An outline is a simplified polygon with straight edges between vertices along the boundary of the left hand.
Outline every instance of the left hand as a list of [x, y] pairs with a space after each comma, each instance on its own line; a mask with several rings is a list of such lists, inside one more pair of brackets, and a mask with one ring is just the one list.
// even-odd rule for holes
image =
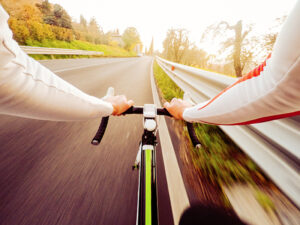
[[176, 119], [184, 120], [183, 119], [183, 113], [186, 108], [189, 108], [193, 106], [188, 102], [181, 99], [173, 98], [170, 103], [168, 102], [165, 103], [164, 106], [171, 115]]

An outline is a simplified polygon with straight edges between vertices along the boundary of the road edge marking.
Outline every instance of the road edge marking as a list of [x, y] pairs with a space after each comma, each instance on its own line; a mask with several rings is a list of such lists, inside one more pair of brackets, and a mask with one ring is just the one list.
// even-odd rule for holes
[[[165, 118], [161, 116], [158, 120], [159, 128], [159, 133], [161, 142], [161, 146], [167, 182], [171, 205], [174, 223], [176, 225], [178, 225], [181, 216], [184, 210], [190, 206], [190, 204], [181, 173], [177, 160], [175, 153], [168, 129]], [[161, 104], [159, 98], [157, 89], [155, 84], [153, 70], [153, 66], [154, 58], [151, 64], [150, 76], [153, 99], [154, 103], [161, 108]]]

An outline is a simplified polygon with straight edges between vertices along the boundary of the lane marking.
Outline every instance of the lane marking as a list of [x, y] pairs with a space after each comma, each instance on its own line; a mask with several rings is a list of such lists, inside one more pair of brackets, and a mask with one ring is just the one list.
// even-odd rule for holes
[[[184, 210], [190, 206], [190, 204], [181, 173], [177, 160], [171, 139], [169, 133], [165, 118], [161, 116], [158, 120], [159, 133], [161, 142], [160, 141], [161, 146], [167, 181], [167, 183], [170, 199], [173, 217], [174, 223], [176, 225], [178, 225], [181, 216]], [[153, 64], [154, 60], [152, 60], [150, 75], [151, 77], [151, 85], [154, 103], [159, 107], [161, 107], [161, 105], [154, 79], [153, 70]]]

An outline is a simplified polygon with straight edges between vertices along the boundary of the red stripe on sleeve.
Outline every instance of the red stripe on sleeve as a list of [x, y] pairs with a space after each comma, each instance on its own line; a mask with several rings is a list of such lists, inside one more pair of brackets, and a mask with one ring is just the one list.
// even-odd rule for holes
[[205, 123], [215, 125], [246, 125], [258, 123], [267, 122], [273, 120], [275, 120], [289, 117], [296, 116], [300, 115], [300, 111], [295, 111], [297, 112], [294, 112], [282, 114], [275, 115], [263, 117], [252, 120], [242, 122], [238, 123], [228, 124], [222, 124], [212, 123], [204, 121], [200, 121], [203, 123]]
[[206, 104], [197, 110], [200, 110], [206, 107], [212, 103], [216, 99], [224, 93], [236, 85], [247, 80], [251, 79], [260, 75], [266, 65], [266, 61], [271, 57], [271, 53], [270, 53], [265, 61], [259, 66], [255, 68], [247, 74], [245, 75], [237, 81], [231, 85], [226, 88], [221, 92], [213, 98]]

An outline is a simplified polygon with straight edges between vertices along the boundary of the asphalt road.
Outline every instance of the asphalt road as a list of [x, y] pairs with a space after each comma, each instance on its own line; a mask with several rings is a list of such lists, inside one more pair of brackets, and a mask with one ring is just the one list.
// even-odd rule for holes
[[[137, 185], [138, 178], [137, 173], [130, 170], [136, 156], [139, 139], [142, 133], [142, 125], [141, 116], [132, 116], [111, 118], [108, 129], [100, 146], [96, 147], [89, 144], [98, 127], [100, 119], [81, 122], [50, 122], [26, 119], [1, 115], [0, 120], [0, 225], [40, 225], [44, 224], [75, 225], [102, 225], [135, 224], [136, 215]], [[117, 94], [126, 94], [128, 98], [133, 99], [137, 105], [153, 102], [150, 81], [150, 74], [151, 58], [143, 57], [142, 58], [122, 59], [85, 59], [44, 61], [43, 64], [55, 71], [59, 71], [59, 76], [91, 95], [102, 97], [109, 86], [114, 86]], [[159, 170], [160, 219], [162, 225], [172, 224], [167, 190], [162, 165]], [[69, 70], [70, 67], [76, 67], [76, 70]], [[162, 162], [160, 152], [158, 161]], [[85, 67], [90, 64], [94, 66]]]

